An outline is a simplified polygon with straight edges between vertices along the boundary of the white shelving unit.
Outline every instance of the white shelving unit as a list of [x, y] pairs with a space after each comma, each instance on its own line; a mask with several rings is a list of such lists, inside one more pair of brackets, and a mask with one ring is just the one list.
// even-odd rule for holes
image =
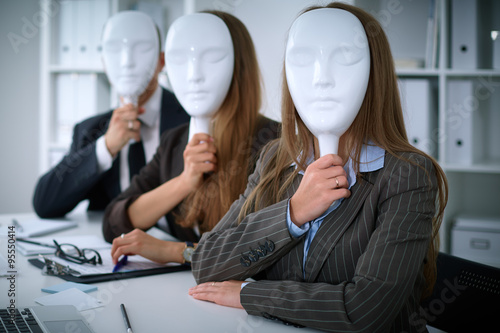
[[[454, 218], [459, 214], [493, 215], [500, 216], [500, 99], [500, 70], [489, 67], [474, 69], [453, 68], [451, 59], [452, 21], [451, 12], [452, 0], [436, 0], [438, 5], [439, 38], [437, 44], [437, 62], [435, 68], [396, 68], [400, 80], [428, 80], [434, 102], [428, 111], [437, 125], [431, 129], [431, 137], [426, 139], [434, 142], [436, 148], [431, 152], [446, 172], [450, 187], [448, 204], [442, 229], [442, 250], [448, 252], [450, 248], [450, 231]], [[107, 87], [102, 94], [106, 105], [95, 105], [93, 113], [103, 112], [116, 104], [116, 98], [108, 84], [102, 66], [63, 65], [57, 61], [56, 53], [59, 12], [52, 16], [50, 23], [41, 28], [41, 50], [40, 163], [40, 172], [46, 171], [56, 160], [49, 157], [68, 150], [69, 143], [56, 140], [55, 122], [57, 94], [54, 79], [63, 74], [78, 75], [91, 74], [107, 83]], [[425, 58], [430, 0], [401, 0], [396, 2], [391, 0], [351, 0], [349, 2], [366, 10], [377, 17], [386, 30], [395, 59], [417, 59], [422, 63]], [[475, 87], [468, 99], [464, 95], [464, 103], [480, 99], [475, 112], [480, 112], [485, 118], [472, 140], [482, 140], [483, 155], [468, 164], [452, 162], [447, 156], [450, 149], [450, 126], [456, 123], [456, 118], [449, 117], [452, 106], [449, 89], [457, 81], [473, 82]], [[163, 34], [171, 22], [181, 15], [207, 9], [225, 10], [243, 18], [251, 33], [255, 33], [256, 26], [262, 25], [261, 14], [271, 9], [276, 17], [282, 13], [279, 5], [272, 0], [148, 0], [148, 2], [162, 7]], [[280, 27], [283, 33], [264, 34], [260, 30], [254, 38], [266, 40], [255, 40], [261, 68], [269, 70], [279, 62], [275, 54], [269, 54], [270, 45], [282, 44], [287, 28]], [[483, 10], [477, 34], [500, 29], [500, 1], [486, 0], [474, 0], [480, 2]], [[109, 15], [136, 6], [139, 1], [127, 0], [92, 0], [109, 3]], [[313, 4], [327, 2], [322, 0], [296, 0], [288, 2], [290, 6], [303, 8]], [[462, 124], [468, 124], [475, 119], [470, 112], [460, 114]], [[46, 7], [54, 0], [42, 0]], [[267, 84], [266, 91], [272, 91], [275, 87]], [[262, 10], [255, 10], [250, 6], [262, 6]], [[165, 76], [160, 76], [160, 82], [165, 81]], [[467, 29], [474, 29], [464, 22]], [[269, 32], [276, 27], [268, 26]], [[281, 40], [267, 40], [274, 39], [279, 35]]]
[[[451, 228], [456, 217], [463, 214], [481, 216], [500, 216], [500, 69], [494, 69], [488, 63], [482, 68], [452, 68], [452, 10], [453, 0], [436, 0], [439, 7], [439, 38], [438, 49], [439, 59], [436, 68], [397, 68], [399, 79], [425, 78], [436, 88], [437, 110], [429, 110], [438, 118], [436, 127], [431, 138], [438, 147], [435, 156], [447, 174], [449, 185], [449, 199], [441, 231], [442, 246], [441, 250], [449, 252]], [[396, 4], [388, 0], [371, 1], [365, 0], [355, 0], [354, 4], [382, 18], [387, 25], [382, 24], [388, 35], [395, 58], [402, 54], [409, 41], [419, 47], [412, 48], [414, 57], [421, 58], [425, 56], [426, 36], [421, 30], [426, 30], [430, 0], [420, 1], [401, 0]], [[457, 163], [450, 160], [450, 154], [453, 150], [452, 133], [459, 123], [464, 126], [475, 126], [476, 131], [470, 139], [473, 146], [479, 141], [483, 152], [479, 158], [472, 159], [472, 163]], [[476, 28], [467, 21], [462, 23], [466, 29], [476, 31], [476, 38], [480, 39], [479, 34], [488, 34], [492, 31], [500, 31], [500, 3], [496, 1], [485, 0], [479, 1], [480, 7], [481, 19]], [[462, 96], [460, 101], [464, 110], [453, 113], [455, 106], [451, 98], [450, 89], [456, 81], [473, 82], [473, 89], [470, 94]], [[476, 126], [474, 122], [478, 115], [473, 113], [479, 113], [482, 122]], [[461, 0], [460, 6], [465, 3], [476, 0]]]

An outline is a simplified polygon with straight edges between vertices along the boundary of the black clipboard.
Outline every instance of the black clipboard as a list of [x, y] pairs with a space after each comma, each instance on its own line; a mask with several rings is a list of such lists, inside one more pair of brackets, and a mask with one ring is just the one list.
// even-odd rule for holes
[[[52, 275], [63, 279], [67, 281], [86, 284], [132, 278], [146, 276], [176, 272], [189, 270], [191, 269], [190, 265], [183, 264], [185, 265], [173, 266], [169, 266], [157, 268], [124, 272], [118, 272], [110, 274], [103, 274], [93, 275], [79, 276], [81, 277], [70, 275]], [[45, 264], [37, 258], [28, 259], [28, 261], [37, 268], [44, 269]]]

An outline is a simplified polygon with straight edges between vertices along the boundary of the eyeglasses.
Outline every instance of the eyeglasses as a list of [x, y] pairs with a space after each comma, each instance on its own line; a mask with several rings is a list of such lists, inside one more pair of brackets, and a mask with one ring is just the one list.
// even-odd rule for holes
[[95, 250], [86, 248], [80, 250], [76, 245], [66, 243], [62, 244], [57, 243], [57, 241], [53, 240], [56, 247], [56, 251], [55, 254], [56, 256], [71, 262], [79, 264], [83, 264], [88, 263], [93, 265], [102, 264], [102, 259], [99, 253]]

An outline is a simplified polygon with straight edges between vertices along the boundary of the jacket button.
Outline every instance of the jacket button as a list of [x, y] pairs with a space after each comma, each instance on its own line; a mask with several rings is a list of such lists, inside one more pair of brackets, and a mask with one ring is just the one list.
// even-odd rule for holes
[[240, 258], [240, 262], [243, 267], [248, 267], [252, 264], [251, 263], [250, 259], [246, 256], [242, 256], [242, 258]]
[[275, 250], [275, 245], [273, 241], [271, 240], [267, 240], [265, 243], [265, 247], [267, 248], [269, 252], [273, 252], [274, 248]]
[[267, 255], [268, 251], [265, 245], [260, 245], [259, 243], [259, 249], [263, 254], [263, 256]]
[[253, 250], [252, 250], [248, 253], [248, 257], [250, 261], [255, 262], [259, 260], [259, 257], [257, 253]]
[[254, 251], [258, 256], [259, 257], [261, 258], [265, 256], [265, 252], [263, 250], [259, 249], [255, 249]]

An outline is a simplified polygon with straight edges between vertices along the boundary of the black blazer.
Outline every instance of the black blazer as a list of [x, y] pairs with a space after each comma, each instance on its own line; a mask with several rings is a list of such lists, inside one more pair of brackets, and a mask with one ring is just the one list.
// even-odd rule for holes
[[[74, 126], [73, 141], [69, 153], [52, 169], [40, 178], [34, 192], [33, 205], [36, 213], [43, 218], [61, 217], [68, 213], [79, 203], [83, 200], [89, 199], [88, 210], [104, 210], [111, 200], [120, 193], [119, 181], [120, 159], [118, 155], [115, 159], [111, 168], [105, 172], [100, 174], [98, 170], [96, 151], [96, 140], [106, 133], [113, 110], [109, 112], [92, 117]], [[180, 105], [173, 93], [162, 88], [162, 96], [160, 128], [160, 135], [164, 131], [189, 121], [189, 116]]]

